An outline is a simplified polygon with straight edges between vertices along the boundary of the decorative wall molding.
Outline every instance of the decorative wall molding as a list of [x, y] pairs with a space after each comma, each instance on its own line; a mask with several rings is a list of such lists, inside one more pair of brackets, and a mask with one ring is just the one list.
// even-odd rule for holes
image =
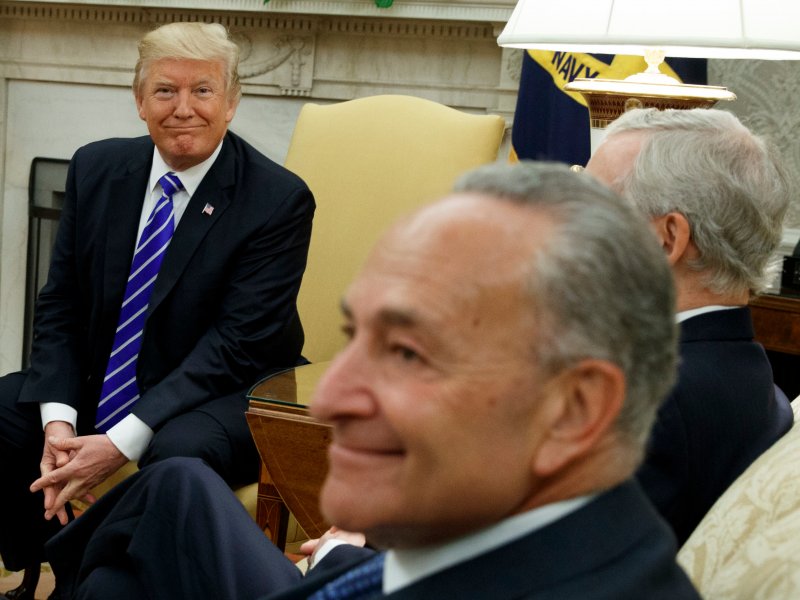
[[[510, 16], [516, 0], [453, 0], [448, 2], [421, 0], [397, 0], [392, 7], [385, 9], [377, 8], [373, 0], [272, 0], [266, 5], [260, 0], [50, 0], [49, 5], [69, 5], [76, 7], [138, 7], [144, 9], [186, 9], [200, 11], [240, 12], [278, 14], [349, 16], [457, 21], [472, 21], [505, 23]], [[17, 4], [42, 4], [36, 0], [17, 0]]]
[[[288, 35], [279, 37], [274, 44], [276, 52], [270, 56], [249, 61], [245, 59], [240, 63], [239, 74], [242, 82], [274, 71], [288, 61], [291, 70], [288, 74], [288, 84], [279, 86], [282, 95], [305, 97], [310, 96], [312, 76], [311, 69], [305, 67], [313, 64], [314, 37], [308, 36], [304, 37]], [[245, 35], [240, 34], [241, 42], [247, 41], [250, 46], [250, 41]]]
[[[38, 2], [19, 0], [0, 4], [0, 36], [6, 37], [5, 52], [0, 46], [0, 75], [19, 79], [112, 85], [129, 85], [136, 41], [148, 28], [171, 21], [219, 22], [227, 26], [243, 47], [242, 75], [245, 94], [342, 100], [377, 93], [402, 93], [422, 96], [461, 108], [498, 112], [510, 118], [516, 94], [517, 53], [501, 49], [496, 45], [497, 22], [478, 20], [476, 14], [506, 17], [514, 0], [433, 2], [398, 2], [390, 9], [376, 9], [372, 0], [327, 2], [272, 0], [268, 6], [297, 7], [298, 13], [264, 10], [260, 0], [172, 1], [108, 1]], [[379, 18], [358, 16], [368, 4]], [[405, 16], [394, 8], [402, 3], [415, 18]], [[435, 8], [435, 19], [422, 19]], [[321, 14], [310, 13], [315, 5]], [[445, 21], [446, 15], [459, 17]]]
[[[124, 85], [129, 82], [132, 65], [130, 58], [136, 39], [148, 29], [162, 23], [177, 21], [220, 22], [228, 27], [243, 47], [243, 83], [246, 94], [304, 97], [340, 100], [372, 93], [404, 93], [426, 97], [463, 108], [481, 108], [498, 111], [509, 117], [513, 109], [509, 97], [516, 98], [514, 75], [502, 68], [513, 54], [496, 47], [497, 23], [462, 20], [487, 3], [455, 2], [447, 5], [449, 13], [455, 14], [458, 4], [460, 20], [449, 21], [399, 18], [393, 9], [380, 10], [377, 18], [308, 13], [311, 3], [303, 0], [304, 14], [274, 13], [252, 10], [259, 0], [205, 2], [195, 4], [213, 6], [214, 10], [187, 9], [187, 2], [36, 2], [20, 0], [0, 5], [0, 36], [6, 28], [10, 37], [9, 50], [0, 59], [0, 68], [9, 77], [106, 85]], [[37, 34], [53, 35], [53, 41], [64, 40], [58, 52], [50, 52]], [[323, 69], [314, 61], [321, 48], [321, 56], [337, 57], [337, 64], [327, 60]], [[87, 37], [105, 38], [101, 55]], [[229, 7], [246, 7], [250, 12], [230, 12]], [[347, 63], [366, 67], [348, 71]], [[24, 37], [23, 26], [32, 30], [30, 37]], [[361, 3], [336, 2], [351, 8]], [[284, 0], [272, 0], [285, 6], [293, 4]], [[60, 26], [50, 34], [47, 30], [55, 24]], [[358, 61], [352, 61], [353, 53], [359, 54]]]
[[[130, 3], [123, 7], [109, 6], [75, 6], [73, 2], [66, 6], [44, 4], [40, 2], [28, 4], [28, 0], [19, 1], [0, 5], [0, 19], [19, 19], [45, 21], [88, 22], [155, 26], [164, 23], [181, 21], [219, 22], [230, 28], [349, 35], [362, 35], [404, 37], [429, 37], [496, 41], [496, 26], [488, 21], [480, 23], [465, 19], [448, 23], [405, 18], [393, 12], [378, 15], [381, 19], [365, 18], [333, 19], [328, 16], [307, 17], [308, 12], [293, 14], [240, 14], [223, 11], [202, 12], [191, 6], [169, 6], [153, 9], [134, 6]], [[334, 15], [341, 17], [350, 15]]]

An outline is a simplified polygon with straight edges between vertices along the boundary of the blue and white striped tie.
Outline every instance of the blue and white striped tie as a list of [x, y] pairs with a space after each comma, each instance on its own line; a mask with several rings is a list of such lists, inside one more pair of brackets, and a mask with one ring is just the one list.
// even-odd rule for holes
[[380, 553], [370, 559], [327, 584], [309, 596], [309, 600], [364, 600], [382, 597], [383, 568], [385, 560], [385, 553]]
[[175, 174], [171, 172], [158, 179], [163, 191], [143, 230], [134, 255], [126, 287], [117, 328], [101, 391], [96, 418], [96, 429], [104, 432], [128, 415], [132, 406], [139, 397], [139, 391], [136, 379], [136, 367], [150, 298], [161, 263], [174, 231], [174, 216], [172, 196], [178, 191], [184, 189], [183, 185]]

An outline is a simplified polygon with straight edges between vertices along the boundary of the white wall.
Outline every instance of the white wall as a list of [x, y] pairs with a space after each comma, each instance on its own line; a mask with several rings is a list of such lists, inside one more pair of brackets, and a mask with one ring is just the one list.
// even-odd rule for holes
[[131, 94], [128, 89], [10, 80], [7, 87], [7, 112], [5, 168], [2, 213], [2, 234], [0, 248], [0, 306], [0, 339], [6, 340], [0, 347], [0, 373], [20, 366], [22, 354], [22, 335], [24, 311], [25, 269], [27, 245], [28, 185], [31, 163], [34, 157], [69, 158], [80, 145], [104, 137], [142, 135], [146, 130], [136, 114]]

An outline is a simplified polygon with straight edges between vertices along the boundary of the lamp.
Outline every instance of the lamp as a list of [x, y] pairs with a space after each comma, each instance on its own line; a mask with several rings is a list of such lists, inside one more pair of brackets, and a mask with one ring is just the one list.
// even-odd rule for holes
[[[652, 0], [519, 0], [497, 43], [505, 47], [587, 53], [632, 54], [643, 55], [649, 66], [645, 72], [620, 80], [576, 79], [564, 89], [581, 92], [587, 100], [593, 129], [603, 128], [629, 106], [647, 106], [683, 108], [712, 105], [719, 100], [732, 100], [736, 97], [724, 87], [685, 85], [659, 71], [658, 66], [665, 56], [712, 58], [800, 59], [800, 0], [672, 0], [668, 3]], [[601, 137], [593, 130], [592, 149]]]

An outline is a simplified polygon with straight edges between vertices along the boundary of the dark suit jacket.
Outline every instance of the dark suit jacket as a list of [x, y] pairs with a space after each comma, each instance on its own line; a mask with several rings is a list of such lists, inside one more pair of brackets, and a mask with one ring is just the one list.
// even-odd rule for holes
[[[604, 493], [582, 508], [516, 541], [425, 578], [388, 596], [400, 600], [443, 598], [497, 599], [512, 598], [565, 600], [603, 599], [616, 600], [646, 598], [650, 600], [700, 598], [675, 560], [676, 550], [672, 534], [656, 513], [636, 483], [627, 482]], [[291, 600], [303, 598], [364, 560], [366, 553], [362, 550], [349, 562], [344, 557], [353, 550], [341, 545], [330, 552], [301, 583], [284, 592], [270, 595], [268, 600]], [[328, 568], [329, 561], [336, 562], [336, 567]]]
[[[155, 431], [169, 419], [210, 400], [245, 388], [270, 369], [296, 365], [304, 340], [295, 303], [306, 261], [314, 208], [313, 198], [303, 181], [268, 159], [237, 136], [228, 132], [219, 155], [191, 199], [169, 245], [152, 294], [136, 373], [141, 395], [132, 411]], [[135, 245], [137, 229], [152, 162], [153, 144], [149, 137], [130, 139], [112, 139], [90, 144], [78, 150], [70, 163], [64, 205], [47, 283], [38, 297], [30, 371], [19, 398], [21, 402], [59, 401], [79, 410], [78, 432], [92, 432], [97, 403]], [[214, 207], [211, 216], [202, 212], [206, 202]]]
[[645, 461], [637, 476], [645, 491], [674, 530], [680, 545], [684, 542], [714, 502], [747, 467], [792, 426], [792, 411], [787, 399], [782, 393], [777, 398], [770, 365], [762, 347], [753, 341], [753, 331], [749, 309], [745, 307], [697, 315], [681, 323], [680, 364], [677, 384], [661, 407], [651, 437]]

